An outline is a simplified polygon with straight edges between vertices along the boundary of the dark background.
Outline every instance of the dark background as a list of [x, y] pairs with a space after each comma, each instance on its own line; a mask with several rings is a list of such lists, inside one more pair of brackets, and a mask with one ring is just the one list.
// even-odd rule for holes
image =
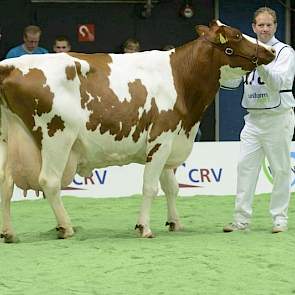
[[[197, 37], [194, 30], [195, 24], [207, 24], [213, 17], [213, 1], [207, 0], [195, 1], [194, 6], [196, 10], [196, 14], [190, 19], [186, 19], [179, 16], [179, 11], [186, 1], [178, 0], [163, 0], [153, 6], [151, 17], [145, 19], [141, 17], [141, 13], [144, 8], [144, 4], [112, 3], [34, 3], [28, 0], [0, 0], [1, 17], [2, 19], [1, 23], [3, 35], [2, 42], [2, 49], [6, 49], [18, 45], [22, 40], [22, 36], [23, 28], [30, 24], [37, 24], [43, 29], [43, 35], [40, 44], [50, 50], [52, 49], [52, 43], [56, 35], [63, 34], [69, 36], [74, 51], [97, 52], [118, 52], [122, 43], [129, 37], [134, 37], [139, 39], [143, 50], [155, 49], [159, 49], [168, 44], [180, 45]], [[96, 38], [95, 42], [85, 42], [79, 43], [77, 39], [77, 25], [86, 23], [91, 23], [95, 24], [96, 30]]]
[[[0, 24], [2, 36], [0, 43], [0, 58], [4, 58], [8, 49], [22, 43], [22, 36], [24, 27], [30, 24], [35, 24], [41, 26], [43, 33], [39, 45], [51, 51], [53, 42], [56, 36], [61, 34], [68, 36], [72, 44], [72, 51], [92, 53], [97, 52], [120, 52], [122, 43], [129, 37], [135, 37], [141, 42], [141, 50], [160, 49], [169, 43], [178, 46], [196, 38], [195, 25], [200, 24], [208, 24], [215, 16], [215, 5], [217, 5], [219, 17], [222, 22], [240, 28], [244, 33], [252, 35], [251, 22], [253, 13], [258, 7], [267, 5], [277, 11], [279, 24], [277, 36], [281, 41], [285, 41], [285, 12], [284, 1], [247, 1], [225, 0], [216, 1], [212, 0], [159, 0], [152, 9], [152, 15], [148, 18], [144, 18], [140, 15], [144, 9], [144, 4], [111, 3], [34, 3], [29, 0], [0, 0]], [[239, 134], [243, 124], [244, 111], [240, 106], [240, 92], [221, 91], [217, 110], [218, 125], [216, 129], [215, 103], [213, 103], [207, 111], [201, 123], [202, 141], [214, 141], [217, 136], [221, 140], [239, 140]], [[91, 23], [95, 25], [95, 42], [78, 42], [77, 25]], [[195, 12], [194, 16], [188, 19], [181, 17], [179, 12], [186, 3], [191, 4]], [[295, 28], [295, 21], [294, 12], [292, 12], [291, 28]], [[295, 38], [294, 30], [291, 30], [293, 46]], [[295, 8], [295, 0], [290, 2]]]

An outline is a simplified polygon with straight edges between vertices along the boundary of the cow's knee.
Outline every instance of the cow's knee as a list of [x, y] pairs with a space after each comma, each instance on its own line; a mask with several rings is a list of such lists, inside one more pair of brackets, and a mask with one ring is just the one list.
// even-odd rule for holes
[[61, 183], [59, 179], [57, 177], [47, 176], [40, 174], [39, 179], [39, 184], [46, 195], [46, 197], [49, 197], [58, 193], [61, 187]]
[[177, 185], [165, 186], [166, 187], [162, 186], [162, 189], [166, 196], [177, 196], [179, 192], [179, 188], [178, 183]]
[[143, 188], [143, 194], [145, 197], [152, 198], [156, 196], [157, 196], [158, 192], [158, 186], [156, 185], [157, 186], [144, 185]]

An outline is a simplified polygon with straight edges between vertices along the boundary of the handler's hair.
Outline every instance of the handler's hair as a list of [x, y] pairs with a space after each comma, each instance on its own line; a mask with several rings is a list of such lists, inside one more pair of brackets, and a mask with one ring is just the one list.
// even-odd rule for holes
[[41, 35], [41, 31], [42, 32], [39, 26], [34, 25], [30, 25], [26, 27], [25, 28], [23, 34], [25, 36], [27, 36], [27, 34], [37, 34], [37, 33]]
[[264, 6], [266, 7], [261, 7], [257, 9], [254, 13], [252, 23], [255, 24], [256, 24], [256, 19], [258, 15], [262, 13], [266, 13], [270, 14], [273, 18], [275, 25], [277, 22], [277, 17], [276, 12], [272, 9], [268, 7]]

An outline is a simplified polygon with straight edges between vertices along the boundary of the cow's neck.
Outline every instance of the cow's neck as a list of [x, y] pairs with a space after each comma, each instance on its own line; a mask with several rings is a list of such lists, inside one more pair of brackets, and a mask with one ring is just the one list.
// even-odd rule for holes
[[177, 107], [183, 116], [183, 125], [187, 132], [189, 132], [193, 125], [200, 121], [205, 111], [214, 99], [219, 87], [220, 69], [220, 59], [218, 56], [219, 52], [215, 50], [208, 42], [199, 39], [189, 43], [182, 47], [176, 49], [175, 54], [172, 55], [171, 60], [173, 74], [178, 97], [177, 100]]

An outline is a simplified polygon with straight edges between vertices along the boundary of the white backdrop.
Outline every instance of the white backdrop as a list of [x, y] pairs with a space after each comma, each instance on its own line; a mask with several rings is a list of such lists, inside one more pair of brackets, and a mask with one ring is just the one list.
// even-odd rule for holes
[[[179, 195], [185, 196], [202, 195], [234, 195], [236, 188], [236, 169], [239, 152], [239, 142], [199, 142], [194, 145], [192, 153], [185, 163], [177, 169], [176, 176], [179, 182], [180, 190]], [[123, 167], [111, 167], [94, 170], [92, 177], [85, 178], [77, 175], [67, 189], [62, 191], [62, 195], [68, 195], [80, 197], [92, 197], [96, 198], [103, 197], [123, 197], [141, 193], [142, 185], [143, 165], [131, 164]], [[265, 161], [259, 177], [256, 193], [265, 193], [270, 192], [272, 187], [271, 183], [272, 179], [268, 167], [268, 163]], [[292, 163], [292, 191], [294, 191], [295, 185], [295, 143], [293, 143], [291, 155]], [[23, 194], [20, 189], [16, 188], [14, 190], [13, 200], [24, 200]], [[27, 199], [36, 199], [35, 192], [29, 190]]]

